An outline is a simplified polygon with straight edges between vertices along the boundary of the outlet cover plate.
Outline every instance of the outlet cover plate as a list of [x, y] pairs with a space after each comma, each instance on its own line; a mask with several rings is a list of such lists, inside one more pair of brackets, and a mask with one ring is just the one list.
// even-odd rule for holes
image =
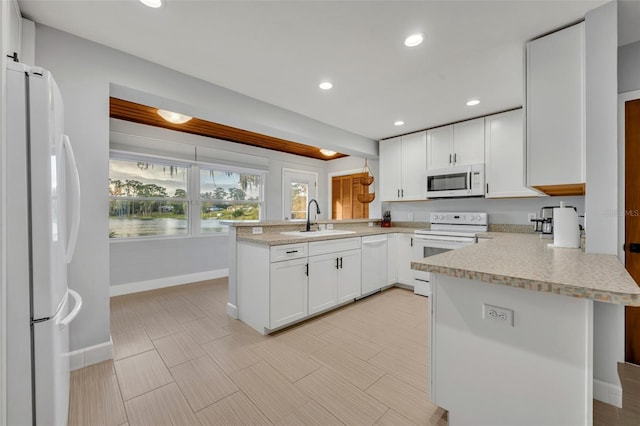
[[252, 227], [252, 234], [256, 235], [258, 234], [262, 234], [263, 232], [263, 228], [261, 227]]
[[483, 313], [482, 318], [489, 321], [494, 322], [513, 327], [514, 325], [514, 312], [512, 309], [491, 305], [487, 304], [483, 304]]

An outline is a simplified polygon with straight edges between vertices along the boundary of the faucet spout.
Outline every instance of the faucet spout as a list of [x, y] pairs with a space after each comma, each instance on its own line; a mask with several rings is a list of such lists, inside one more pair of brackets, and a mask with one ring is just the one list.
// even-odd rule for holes
[[321, 213], [317, 200], [313, 199], [311, 199], [308, 204], [307, 215], [306, 227], [305, 230], [306, 232], [310, 231], [311, 224], [310, 217], [310, 212], [311, 204], [315, 202], [316, 208], [316, 214], [320, 214]]

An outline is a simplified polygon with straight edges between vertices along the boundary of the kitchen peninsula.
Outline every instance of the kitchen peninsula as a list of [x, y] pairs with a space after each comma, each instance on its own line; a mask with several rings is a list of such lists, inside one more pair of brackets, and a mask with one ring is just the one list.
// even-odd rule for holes
[[577, 249], [562, 249], [547, 247], [548, 240], [542, 240], [534, 235], [489, 233], [490, 241], [412, 262], [412, 269], [432, 272], [430, 368], [431, 398], [437, 405], [449, 410], [449, 424], [531, 424], [592, 424], [593, 343], [593, 301], [640, 306], [640, 289], [614, 255], [587, 254]]

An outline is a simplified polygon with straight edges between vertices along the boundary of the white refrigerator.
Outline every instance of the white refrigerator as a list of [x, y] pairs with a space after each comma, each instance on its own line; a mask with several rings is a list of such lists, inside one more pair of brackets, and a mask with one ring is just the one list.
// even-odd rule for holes
[[17, 63], [8, 63], [7, 68], [6, 165], [6, 190], [7, 304], [7, 411], [9, 425], [67, 425], [69, 394], [69, 324], [77, 315], [82, 305], [81, 295], [67, 287], [67, 265], [72, 257], [78, 232], [80, 201], [80, 183], [71, 145], [67, 136], [63, 134], [64, 114], [61, 94], [51, 74], [46, 70]]

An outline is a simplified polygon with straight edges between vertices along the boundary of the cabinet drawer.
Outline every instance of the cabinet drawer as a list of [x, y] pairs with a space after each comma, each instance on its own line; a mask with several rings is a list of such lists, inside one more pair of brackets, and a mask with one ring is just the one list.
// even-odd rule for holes
[[270, 248], [270, 262], [275, 262], [306, 257], [307, 255], [307, 243], [300, 243], [296, 244], [290, 244], [278, 246], [274, 246]]
[[317, 255], [348, 250], [359, 249], [361, 246], [361, 237], [353, 237], [351, 238], [346, 238], [342, 239], [311, 242], [309, 244], [309, 256]]

